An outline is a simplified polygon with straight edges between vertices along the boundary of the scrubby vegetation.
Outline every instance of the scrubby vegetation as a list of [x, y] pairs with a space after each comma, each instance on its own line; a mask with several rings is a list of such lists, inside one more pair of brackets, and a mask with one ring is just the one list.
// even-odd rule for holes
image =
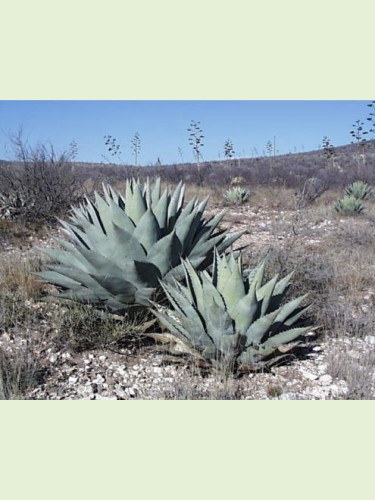
[[[375, 182], [375, 150], [372, 142], [366, 143], [366, 162], [358, 161], [359, 144], [335, 149], [334, 162], [324, 151], [272, 158], [272, 169], [268, 158], [234, 160], [231, 156], [227, 162], [205, 163], [197, 159], [197, 165], [175, 165], [150, 167], [82, 165], [65, 156], [47, 155], [46, 148], [27, 148], [17, 162], [1, 165], [0, 222], [0, 399], [72, 397], [170, 399], [333, 398], [374, 399], [374, 341], [374, 240], [372, 228], [375, 216], [371, 185]], [[252, 193], [245, 203], [235, 201], [225, 214], [222, 210], [228, 188]], [[337, 389], [326, 389], [320, 378], [325, 376]], [[300, 381], [308, 367], [312, 370], [303, 387]], [[230, 258], [223, 255], [231, 249], [244, 248]], [[241, 264], [249, 258], [250, 270]], [[56, 225], [56, 214], [64, 221]], [[101, 182], [112, 184], [103, 190]], [[247, 374], [250, 368], [260, 372]], [[359, 358], [367, 361], [360, 367]]]

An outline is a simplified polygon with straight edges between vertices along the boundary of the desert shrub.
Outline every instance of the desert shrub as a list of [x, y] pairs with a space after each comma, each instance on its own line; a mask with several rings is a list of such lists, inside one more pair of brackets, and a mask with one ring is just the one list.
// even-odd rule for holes
[[316, 177], [313, 177], [306, 180], [303, 185], [301, 189], [297, 192], [298, 206], [301, 208], [306, 206], [310, 204], [319, 197], [327, 190], [327, 186], [325, 182], [321, 179]]
[[13, 139], [15, 162], [10, 163], [0, 166], [1, 191], [0, 196], [0, 217], [11, 219], [38, 220], [51, 221], [66, 211], [79, 196], [82, 184], [72, 163], [73, 152], [69, 150], [58, 155], [52, 146], [48, 147], [44, 145], [30, 146], [22, 140], [22, 136], [18, 135]]

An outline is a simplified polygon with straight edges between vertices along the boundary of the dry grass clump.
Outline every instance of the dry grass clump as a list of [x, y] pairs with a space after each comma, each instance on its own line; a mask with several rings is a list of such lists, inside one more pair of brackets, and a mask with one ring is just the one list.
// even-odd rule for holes
[[136, 334], [139, 341], [148, 326], [148, 322], [145, 313], [128, 314], [123, 317], [114, 316], [95, 310], [92, 306], [71, 302], [66, 302], [58, 308], [53, 319], [57, 334], [56, 339], [60, 345], [64, 345], [77, 352], [81, 352], [94, 349], [104, 349], [123, 345], [134, 341], [134, 335]]
[[40, 384], [44, 379], [46, 371], [41, 362], [39, 353], [31, 341], [13, 351], [8, 352], [0, 346], [0, 400], [18, 399], [22, 399], [27, 391]]
[[179, 376], [175, 378], [173, 385], [159, 392], [158, 399], [173, 400], [239, 400], [244, 392], [240, 381], [226, 374], [221, 374], [216, 372], [206, 377], [202, 376], [198, 369], [190, 366], [189, 369], [179, 373]]
[[0, 328], [9, 328], [32, 321], [37, 316], [38, 312], [33, 303], [46, 293], [48, 286], [31, 273], [41, 271], [42, 262], [39, 258], [25, 259], [12, 255], [8, 258], [4, 257], [0, 259]]
[[[374, 274], [375, 238], [373, 234], [371, 220], [363, 218], [358, 223], [350, 219], [334, 221], [328, 230], [319, 230], [311, 234], [311, 223], [318, 214], [314, 211], [304, 212], [304, 217], [310, 217], [299, 222], [295, 234], [291, 234], [268, 250], [268, 262], [267, 271], [270, 277], [278, 272], [284, 274], [291, 270], [295, 271], [291, 291], [295, 294], [309, 293], [309, 298], [313, 303], [310, 313], [313, 317], [314, 323], [321, 326], [331, 335], [345, 335], [362, 336], [371, 334], [375, 325], [375, 315], [372, 308], [375, 293]], [[308, 244], [310, 239], [314, 240], [318, 243]]]
[[375, 350], [371, 348], [364, 352], [360, 352], [354, 349], [344, 348], [340, 347], [336, 347], [330, 351], [327, 357], [327, 373], [337, 379], [342, 379], [346, 381], [348, 385], [348, 391], [346, 395], [346, 399], [358, 399], [365, 400], [374, 399], [374, 385], [375, 363]]

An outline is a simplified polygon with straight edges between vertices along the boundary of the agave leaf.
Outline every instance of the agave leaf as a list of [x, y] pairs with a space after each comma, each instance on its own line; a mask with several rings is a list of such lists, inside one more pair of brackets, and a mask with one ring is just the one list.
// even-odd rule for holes
[[154, 214], [158, 222], [161, 231], [163, 235], [165, 234], [167, 229], [168, 223], [167, 214], [168, 216], [168, 201], [169, 199], [167, 190], [165, 190], [163, 194], [158, 201], [156, 205], [153, 205]]
[[152, 310], [152, 312], [166, 328], [189, 346], [192, 347], [193, 345], [190, 340], [189, 334], [182, 325], [173, 319], [173, 318], [166, 314], [161, 313], [156, 310]]
[[204, 305], [206, 321], [206, 329], [207, 333], [214, 343], [217, 348], [221, 350], [223, 336], [230, 337], [228, 336], [233, 336], [234, 332], [233, 321], [228, 312], [217, 303], [213, 294]]
[[[168, 281], [168, 282], [174, 279], [175, 280], [179, 281], [183, 279], [185, 274], [184, 269], [182, 264], [179, 265], [171, 269], [164, 277], [164, 281]], [[189, 258], [189, 260], [192, 265], [195, 269], [200, 269], [203, 267], [203, 263], [206, 258], [205, 256], [201, 257], [198, 257], [193, 259]]]
[[113, 224], [115, 224], [123, 230], [129, 233], [129, 234], [133, 234], [135, 226], [131, 219], [128, 216], [113, 200], [110, 200], [109, 203], [111, 211], [111, 219]]
[[114, 246], [118, 247], [121, 257], [121, 263], [127, 260], [138, 260], [146, 258], [147, 255], [145, 250], [141, 244], [137, 240], [134, 234], [133, 235], [124, 230], [115, 224], [113, 224], [113, 230], [112, 228], [114, 242]]
[[262, 316], [267, 313], [268, 308], [276, 283], [277, 283], [278, 275], [276, 275], [264, 285], [256, 291], [257, 300], [262, 301], [261, 310], [261, 314]]
[[273, 346], [277, 346], [288, 343], [294, 340], [301, 335], [315, 329], [310, 326], [308, 327], [303, 327], [291, 329], [277, 334], [267, 339], [264, 343], [265, 347]]
[[97, 281], [101, 286], [111, 294], [115, 296], [116, 300], [120, 302], [134, 302], [136, 287], [131, 283], [123, 278], [119, 277], [114, 277], [99, 275], [90, 275], [93, 279]]
[[80, 248], [79, 250], [89, 263], [96, 269], [100, 269], [102, 274], [115, 277], [120, 276], [124, 274], [124, 270], [104, 256], [100, 253], [93, 250], [88, 250], [84, 248]]
[[96, 191], [94, 194], [95, 198], [95, 202], [97, 209], [97, 213], [99, 213], [101, 222], [103, 228], [105, 233], [108, 234], [108, 231], [112, 223], [111, 210], [107, 203], [104, 200]]
[[159, 176], [156, 180], [154, 185], [151, 191], [151, 200], [152, 206], [156, 206], [161, 196], [161, 180]]
[[298, 308], [293, 314], [292, 316], [288, 317], [286, 321], [284, 321], [284, 325], [289, 326], [293, 325], [297, 320], [311, 308], [313, 304], [309, 304], [308, 306]]
[[128, 201], [128, 197], [126, 197], [126, 211], [131, 220], [135, 223], [136, 225], [147, 210], [146, 203], [143, 197], [139, 184], [136, 182], [132, 182], [131, 189], [132, 187], [132, 195]]
[[258, 347], [249, 347], [244, 351], [241, 354], [238, 358], [239, 365], [246, 365], [242, 366], [242, 370], [245, 366], [251, 367], [255, 369], [259, 369], [267, 365], [268, 367], [271, 363], [268, 361], [262, 361], [272, 355], [277, 350], [277, 346], [262, 346]]
[[152, 205], [151, 198], [151, 192], [149, 179], [147, 176], [146, 182], [144, 186], [143, 193], [143, 197], [145, 198], [146, 202], [146, 206], [147, 210], [150, 210]]
[[106, 301], [97, 296], [93, 290], [83, 287], [79, 289], [75, 290], [70, 289], [62, 292], [61, 291], [57, 298], [67, 299], [75, 301], [83, 302], [88, 303], [100, 303], [102, 304]]
[[303, 301], [308, 295], [309, 294], [305, 294], [305, 295], [299, 297], [289, 302], [283, 306], [279, 309], [280, 312], [276, 318], [276, 322], [284, 323], [285, 320], [289, 318], [289, 317], [300, 305]]
[[217, 246], [219, 253], [222, 253], [228, 248], [246, 232], [246, 230], [242, 230], [230, 236], [225, 239], [227, 232], [225, 231], [222, 236], [224, 237], [223, 239]]
[[249, 291], [244, 297], [237, 302], [232, 311], [231, 315], [235, 322], [235, 327], [236, 331], [244, 335], [252, 323], [258, 308], [258, 304], [256, 298], [255, 287], [249, 289]]
[[60, 275], [65, 276], [70, 279], [89, 289], [92, 289], [97, 296], [104, 297], [108, 296], [108, 291], [99, 285], [88, 273], [75, 268], [70, 267], [62, 265], [48, 265], [47, 267], [53, 272], [59, 273]]
[[[202, 233], [204, 232], [206, 238], [212, 235], [213, 232], [222, 220], [227, 212], [227, 211], [228, 210], [224, 209], [215, 216], [205, 222], [204, 226], [201, 231]], [[198, 238], [201, 237], [201, 234], [197, 234]]]
[[165, 276], [172, 267], [180, 260], [181, 250], [180, 243], [177, 238], [174, 231], [172, 232], [155, 243], [150, 250], [147, 256], [147, 262], [154, 264], [160, 271], [161, 276]]
[[148, 252], [152, 247], [160, 238], [161, 234], [158, 222], [156, 218], [151, 209], [148, 209], [141, 218], [138, 223], [134, 231], [133, 235], [145, 249]]
[[246, 346], [256, 345], [260, 344], [263, 337], [269, 330], [280, 310], [277, 310], [261, 317], [253, 323], [251, 325], [248, 329], [245, 334], [247, 339]]
[[183, 201], [184, 192], [185, 188], [181, 181], [180, 181], [171, 197], [170, 202], [168, 208], [168, 229], [169, 231], [174, 227], [177, 217], [182, 205]]
[[222, 289], [218, 288], [218, 289], [224, 298], [229, 314], [232, 315], [236, 305], [245, 295], [245, 289], [243, 280], [242, 276], [237, 267], [235, 267], [231, 273], [229, 278], [225, 283]]
[[197, 205], [197, 196], [195, 195], [186, 205], [181, 211], [180, 215], [177, 221], [176, 226], [176, 228], [181, 221], [182, 221], [192, 213]]
[[185, 271], [186, 281], [189, 286], [189, 290], [193, 290], [193, 302], [196, 304], [204, 304], [203, 289], [202, 284], [200, 279], [189, 261], [183, 261], [183, 266]]
[[85, 233], [81, 231], [77, 227], [73, 226], [65, 221], [58, 219], [61, 225], [65, 228], [64, 231], [76, 244], [79, 247], [84, 247], [88, 249], [90, 249], [90, 242]]
[[[117, 267], [122, 268], [126, 262], [125, 256], [128, 252], [128, 255], [133, 253], [136, 244], [133, 240], [133, 237], [129, 234], [127, 238], [124, 231], [121, 235], [118, 230], [116, 234], [117, 238], [116, 239], [107, 237], [105, 234], [97, 231], [92, 227], [85, 230], [92, 243], [91, 247], [100, 250], [95, 253], [99, 253], [109, 261], [113, 262]], [[116, 243], [120, 237], [124, 241], [128, 242], [124, 248]], [[87, 259], [87, 255], [79, 249], [79, 250]], [[140, 251], [140, 258], [144, 252]]]
[[176, 234], [178, 238], [181, 243], [181, 250], [182, 254], [185, 254], [187, 250], [189, 236], [195, 215], [193, 211], [192, 213], [180, 221], [180, 217], [175, 227]]
[[254, 269], [250, 270], [248, 277], [248, 282], [249, 286], [253, 286], [257, 289], [259, 289], [263, 280], [264, 272], [266, 261], [267, 260], [264, 260], [258, 264]]
[[89, 223], [93, 226], [99, 231], [103, 232], [105, 235], [105, 230], [104, 225], [102, 221], [101, 216], [97, 208], [92, 201], [87, 198], [86, 199], [86, 205], [84, 208], [83, 213], [89, 215], [88, 220]]
[[59, 286], [73, 290], [78, 290], [83, 286], [75, 280], [67, 277], [58, 272], [54, 271], [43, 271], [41, 272], [36, 272], [32, 274], [39, 276], [48, 281]]
[[274, 292], [274, 296], [283, 295], [286, 291], [290, 283], [290, 281], [293, 275], [294, 275], [294, 271], [293, 271], [283, 278], [284, 279], [279, 280], [275, 287]]
[[47, 255], [55, 261], [59, 262], [66, 266], [75, 267], [84, 271], [88, 272], [95, 271], [94, 267], [81, 255], [76, 250], [69, 252], [57, 249], [47, 248], [37, 248], [39, 250]]

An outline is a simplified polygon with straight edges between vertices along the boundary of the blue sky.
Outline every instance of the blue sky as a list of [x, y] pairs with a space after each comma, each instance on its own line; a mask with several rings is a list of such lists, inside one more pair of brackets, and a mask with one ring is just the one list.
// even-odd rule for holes
[[323, 136], [327, 135], [335, 146], [351, 143], [350, 129], [353, 123], [359, 119], [366, 121], [369, 101], [0, 101], [0, 159], [9, 158], [9, 135], [15, 132], [22, 126], [26, 137], [31, 144], [51, 142], [58, 151], [65, 150], [73, 139], [78, 143], [78, 161], [105, 162], [104, 156], [109, 157], [104, 143], [106, 134], [116, 137], [121, 147], [123, 161], [130, 164], [133, 160], [130, 143], [136, 131], [140, 134], [141, 144], [139, 163], [143, 165], [153, 164], [159, 156], [163, 163], [181, 162], [180, 147], [185, 162], [194, 161], [193, 153], [188, 141], [188, 128], [191, 120], [199, 121], [205, 137], [202, 152], [204, 160], [216, 160], [223, 157], [224, 144], [227, 138], [232, 140], [236, 154], [240, 157], [250, 157], [265, 151], [267, 141], [276, 136], [276, 147], [280, 154], [313, 150], [320, 146]]

